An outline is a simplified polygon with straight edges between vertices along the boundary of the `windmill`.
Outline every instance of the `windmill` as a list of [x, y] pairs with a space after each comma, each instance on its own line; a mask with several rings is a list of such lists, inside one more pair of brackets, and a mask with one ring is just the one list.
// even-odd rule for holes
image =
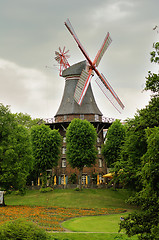
[[82, 45], [79, 40], [68, 18], [65, 23], [64, 23], [67, 28], [75, 40], [78, 46], [82, 52], [86, 59], [88, 64], [87, 65], [87, 69], [83, 69], [76, 86], [74, 94], [74, 98], [76, 102], [80, 105], [81, 105], [91, 80], [93, 71], [95, 72], [98, 77], [96, 80], [97, 85], [98, 85], [108, 99], [119, 112], [120, 112], [119, 108], [124, 109], [124, 105], [123, 104], [111, 86], [102, 73], [99, 72], [97, 68], [105, 52], [112, 41], [110, 37], [110, 35], [108, 32], [107, 34], [102, 45], [97, 54], [94, 60], [95, 61], [92, 61]]
[[60, 47], [59, 48], [59, 52], [57, 51], [55, 51], [55, 55], [56, 55], [55, 59], [59, 64], [59, 75], [62, 76], [62, 74], [63, 70], [71, 66], [69, 65], [71, 64], [69, 64], [67, 59], [71, 56], [67, 54], [69, 51], [70, 50], [65, 51], [65, 46], [62, 51]]

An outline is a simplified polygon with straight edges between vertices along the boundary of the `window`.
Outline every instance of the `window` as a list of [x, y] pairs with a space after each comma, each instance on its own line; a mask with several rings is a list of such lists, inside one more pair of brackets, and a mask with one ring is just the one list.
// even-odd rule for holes
[[102, 174], [99, 174], [99, 182], [102, 183], [103, 181], [103, 179]]
[[99, 115], [95, 115], [95, 121], [99, 121]]
[[103, 163], [102, 159], [99, 159], [99, 167], [102, 168], [103, 167]]
[[64, 115], [64, 120], [67, 120], [67, 115]]
[[64, 175], [61, 175], [61, 184], [64, 185]]
[[84, 114], [81, 114], [80, 117], [81, 120], [84, 120]]
[[101, 154], [101, 147], [98, 147], [98, 154]]
[[62, 154], [66, 154], [66, 147], [62, 147]]
[[66, 166], [66, 159], [62, 159], [62, 168], [65, 168]]

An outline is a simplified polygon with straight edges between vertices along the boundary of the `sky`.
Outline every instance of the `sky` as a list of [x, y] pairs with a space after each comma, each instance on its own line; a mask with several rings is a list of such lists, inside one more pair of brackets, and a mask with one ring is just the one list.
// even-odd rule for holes
[[4, 0], [0, 0], [0, 104], [9, 105], [12, 113], [20, 112], [29, 114], [33, 118], [54, 118], [61, 102], [65, 84], [65, 79], [59, 76], [59, 70], [56, 61], [54, 60], [55, 54], [59, 47], [63, 48], [65, 46], [69, 51], [70, 57], [67, 61], [72, 65], [85, 59], [73, 38], [64, 25], [67, 18], [69, 18], [80, 41], [86, 50], [92, 60], [93, 60], [101, 45], [107, 32], [109, 32], [112, 39], [112, 43], [105, 53], [98, 67], [99, 72], [102, 72], [122, 101], [125, 107], [121, 114], [117, 111], [107, 99], [95, 82], [96, 77], [94, 76], [91, 81], [93, 92], [98, 106], [104, 117], [115, 118], [124, 120], [128, 118], [133, 118], [138, 109], [144, 108], [149, 102], [151, 93], [143, 91], [148, 71], [158, 72], [157, 67], [150, 62], [150, 53], [153, 49], [152, 46], [154, 42], [159, 41], [159, 28], [153, 29], [156, 25], [159, 26], [159, 0], [82, 0], [78, 1], [74, 0]]

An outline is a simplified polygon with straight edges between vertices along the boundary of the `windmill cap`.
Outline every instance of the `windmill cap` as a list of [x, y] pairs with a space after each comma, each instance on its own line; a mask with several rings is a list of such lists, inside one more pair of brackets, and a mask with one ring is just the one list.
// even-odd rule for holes
[[83, 69], [86, 69], [87, 64], [86, 60], [81, 62], [80, 62], [73, 65], [66, 69], [62, 72], [62, 77], [75, 76], [80, 76]]

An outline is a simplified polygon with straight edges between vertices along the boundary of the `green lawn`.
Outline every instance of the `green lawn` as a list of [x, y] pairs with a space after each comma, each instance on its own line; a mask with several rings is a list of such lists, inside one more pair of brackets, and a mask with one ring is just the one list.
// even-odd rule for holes
[[116, 214], [100, 216], [81, 217], [71, 219], [64, 222], [62, 224], [63, 227], [72, 231], [77, 232], [93, 232], [114, 233], [118, 233], [120, 220], [120, 216], [122, 215], [123, 217], [128, 215], [128, 213], [123, 213], [121, 214]]
[[62, 189], [60, 190], [56, 189], [51, 192], [45, 193], [41, 193], [37, 190], [33, 190], [27, 191], [26, 195], [22, 196], [16, 195], [10, 194], [12, 195], [6, 195], [5, 197], [5, 201], [7, 205], [15, 205], [38, 206], [56, 206], [62, 207], [85, 208], [121, 208], [132, 209], [133, 207], [125, 203], [125, 199], [129, 198], [130, 193], [124, 189], [122, 189], [115, 191], [112, 189], [85, 189], [80, 192], [72, 189]]
[[54, 234], [49, 234], [53, 237], [50, 239], [55, 240], [137, 240], [137, 236], [129, 238], [125, 235], [121, 234], [105, 233], [73, 233], [52, 233]]

